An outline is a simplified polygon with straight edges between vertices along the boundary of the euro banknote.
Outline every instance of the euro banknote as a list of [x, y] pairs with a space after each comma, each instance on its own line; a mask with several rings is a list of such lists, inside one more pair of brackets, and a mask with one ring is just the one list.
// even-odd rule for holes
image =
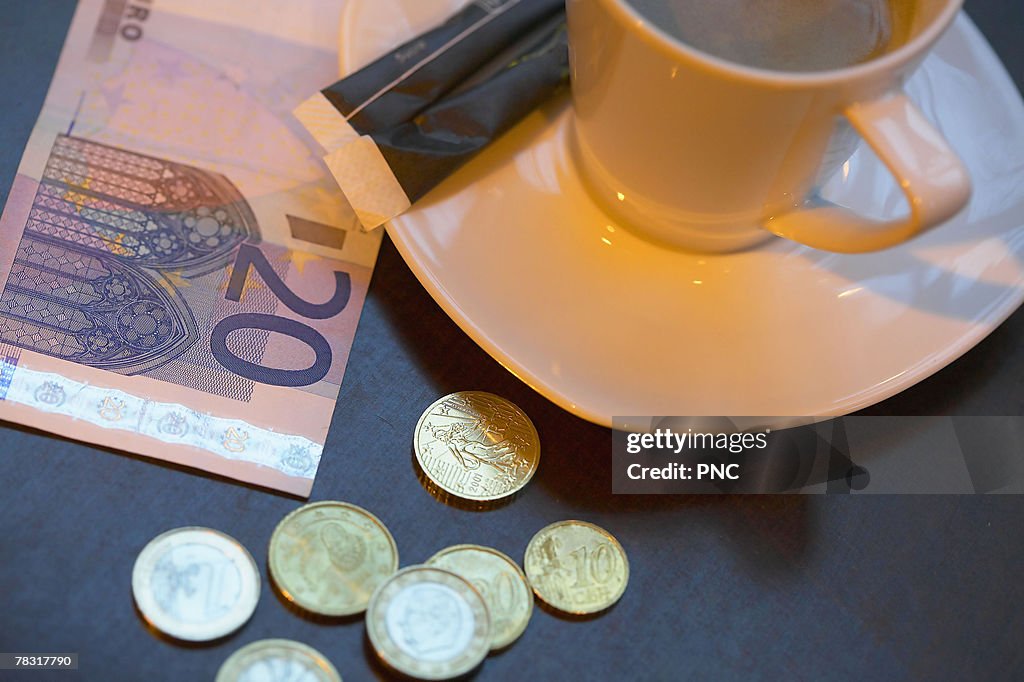
[[311, 93], [337, 78], [337, 28], [343, 3], [337, 0], [80, 0], [42, 111], [29, 140], [0, 222], [0, 418], [69, 437], [169, 461], [303, 496], [310, 494], [382, 236], [355, 230], [355, 218], [321, 161], [323, 152], [290, 112]]

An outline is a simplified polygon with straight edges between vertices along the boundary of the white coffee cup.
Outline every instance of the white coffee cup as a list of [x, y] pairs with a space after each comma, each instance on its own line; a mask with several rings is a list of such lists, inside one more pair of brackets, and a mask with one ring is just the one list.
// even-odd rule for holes
[[[970, 180], [964, 166], [939, 133], [902, 91], [901, 86], [955, 17], [963, 0], [918, 0], [911, 38], [903, 45], [868, 62], [836, 70], [816, 72], [773, 71], [736, 64], [696, 50], [649, 23], [625, 0], [567, 0], [575, 119], [574, 152], [592, 193], [618, 218], [636, 231], [672, 245], [699, 251], [729, 251], [751, 246], [775, 234], [821, 249], [850, 253], [873, 251], [896, 245], [951, 218], [964, 207], [970, 197]], [[835, 157], [837, 135], [849, 123], [872, 148], [905, 192], [909, 210], [905, 218], [877, 221], [853, 210], [808, 197], [828, 156]]]

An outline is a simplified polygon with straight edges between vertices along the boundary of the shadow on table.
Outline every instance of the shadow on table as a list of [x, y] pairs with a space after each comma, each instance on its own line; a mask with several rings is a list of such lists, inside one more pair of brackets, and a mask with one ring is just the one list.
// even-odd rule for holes
[[474, 342], [441, 310], [407, 267], [389, 238], [384, 240], [369, 295], [400, 340], [400, 346], [411, 354], [438, 396], [467, 388], [467, 377], [472, 379], [474, 390], [484, 390], [506, 397], [521, 407], [537, 425], [542, 445], [542, 460], [536, 475], [524, 493], [533, 512], [554, 519], [564, 515], [567, 506], [576, 514], [599, 521], [606, 517], [643, 534], [644, 528], [680, 533], [690, 524], [716, 523], [731, 537], [741, 555], [747, 555], [760, 571], [774, 564], [762, 554], [767, 547], [787, 565], [803, 555], [812, 535], [812, 508], [807, 496], [727, 495], [613, 495], [611, 476], [611, 430], [585, 421], [561, 409], [514, 377]]

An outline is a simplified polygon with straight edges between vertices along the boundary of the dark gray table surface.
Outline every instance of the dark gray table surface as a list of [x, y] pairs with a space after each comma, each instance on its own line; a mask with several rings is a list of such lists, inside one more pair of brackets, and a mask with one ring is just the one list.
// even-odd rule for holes
[[[612, 530], [629, 552], [633, 580], [622, 602], [600, 618], [574, 623], [538, 609], [520, 642], [485, 662], [478, 679], [1024, 679], [1024, 579], [1024, 500], [1018, 496], [620, 497], [610, 495], [610, 432], [566, 414], [511, 376], [458, 329], [418, 284], [389, 241], [384, 242], [311, 500], [344, 499], [374, 510], [393, 531], [404, 565], [421, 562], [441, 547], [465, 541], [493, 545], [519, 558], [533, 532], [553, 520], [581, 516]], [[303, 641], [326, 653], [348, 681], [385, 676], [368, 652], [362, 620], [320, 624], [294, 614], [267, 585], [265, 548], [277, 520], [300, 504], [297, 500], [129, 455], [117, 453], [4, 424], [0, 431], [0, 652], [79, 652], [78, 673], [0, 673], [0, 680], [209, 680], [232, 650], [257, 638], [284, 637]], [[410, 436], [422, 408], [441, 394], [462, 389], [483, 389], [509, 397], [531, 414], [541, 434], [545, 458], [535, 480], [513, 504], [485, 514], [462, 511], [438, 503], [419, 485], [410, 458]], [[155, 534], [180, 525], [211, 525], [239, 538], [261, 562], [265, 588], [254, 618], [236, 635], [214, 645], [184, 647], [158, 638], [145, 628], [133, 606], [129, 578], [137, 552]], [[42, 103], [73, 11], [72, 0], [0, 0], [0, 204], [5, 196]], [[893, 415], [1024, 415], [1024, 312], [1020, 312], [955, 364], [866, 413]], [[971, 0], [966, 6], [1021, 86], [1024, 76], [1024, 4], [1016, 0]]]

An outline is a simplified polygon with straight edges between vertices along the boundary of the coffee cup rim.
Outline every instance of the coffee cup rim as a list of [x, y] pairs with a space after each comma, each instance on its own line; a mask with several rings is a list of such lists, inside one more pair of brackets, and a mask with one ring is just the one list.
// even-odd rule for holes
[[946, 5], [924, 30], [899, 48], [869, 61], [840, 68], [818, 71], [782, 71], [749, 66], [709, 54], [673, 37], [646, 18], [626, 0], [579, 0], [601, 2], [615, 15], [619, 17], [624, 25], [644, 41], [670, 57], [681, 58], [698, 63], [722, 76], [764, 84], [799, 86], [817, 86], [855, 80], [901, 68], [925, 52], [944, 32], [956, 17], [965, 0], [946, 0]]

